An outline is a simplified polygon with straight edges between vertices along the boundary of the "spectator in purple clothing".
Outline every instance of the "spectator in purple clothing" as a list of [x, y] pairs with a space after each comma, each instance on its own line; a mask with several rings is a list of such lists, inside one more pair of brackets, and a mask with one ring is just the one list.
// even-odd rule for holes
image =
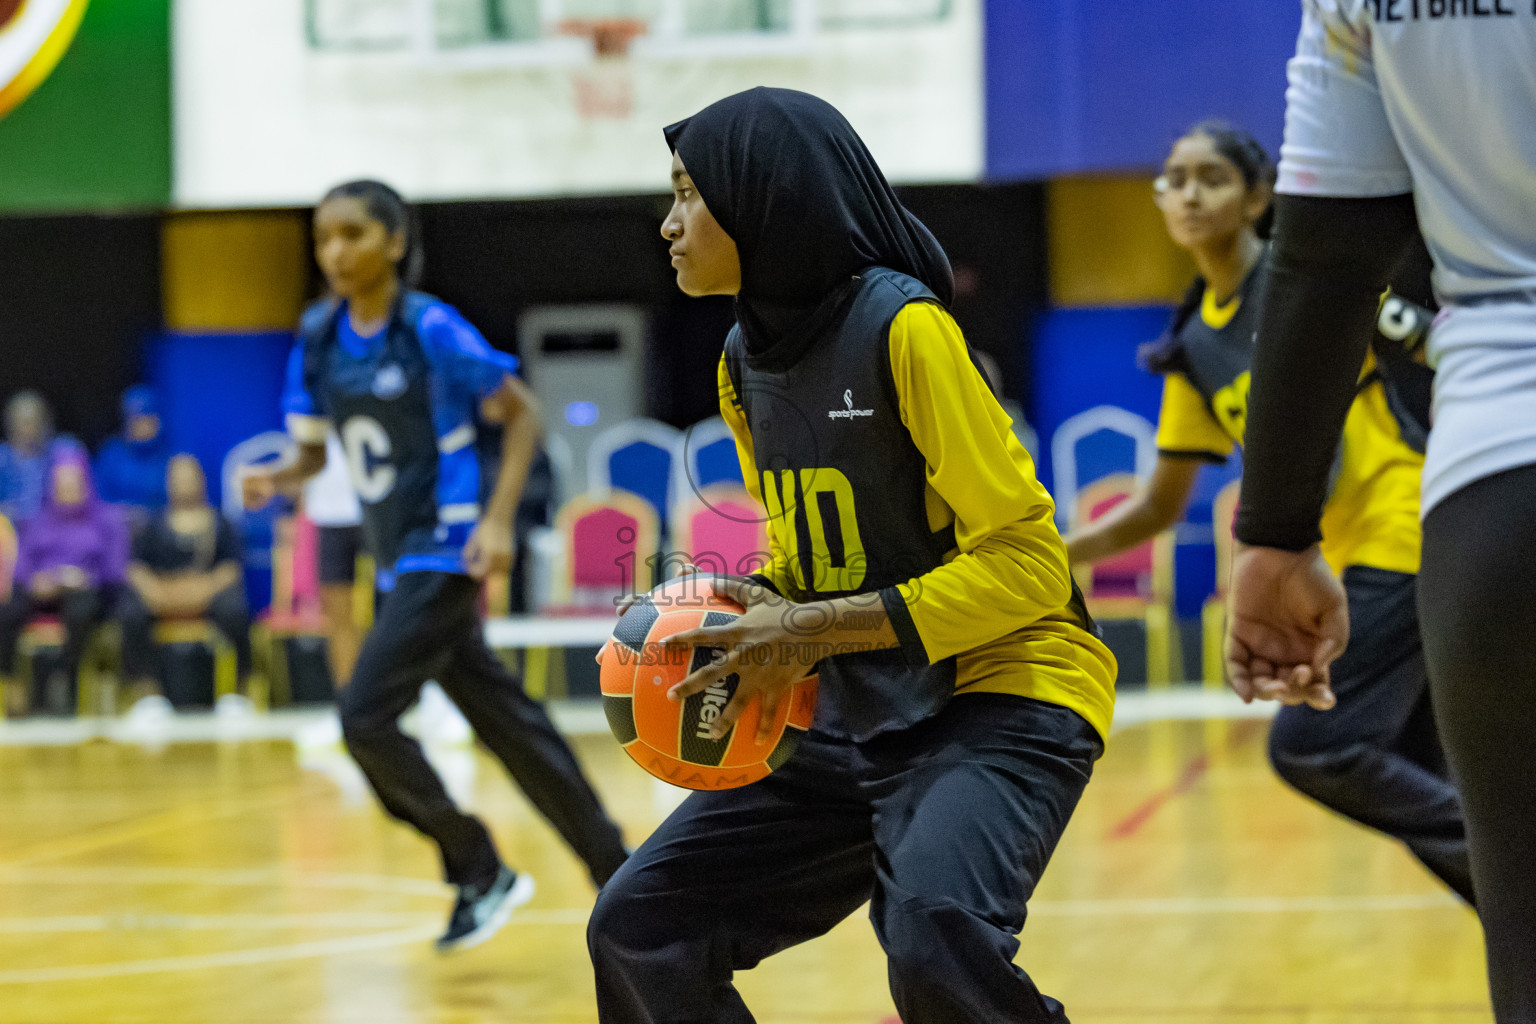
[[129, 540], [125, 522], [117, 511], [99, 500], [94, 489], [87, 451], [75, 442], [56, 443], [50, 458], [41, 508], [21, 529], [17, 563], [10, 600], [0, 607], [0, 676], [13, 684], [6, 687], [8, 711], [13, 716], [27, 713], [33, 702], [29, 686], [14, 685], [18, 640], [27, 623], [40, 612], [55, 615], [63, 622], [65, 638], [55, 669], [41, 687], [43, 702], [52, 713], [67, 713], [73, 707], [77, 673], [83, 651], [92, 630], [102, 620], [114, 594], [125, 579]]

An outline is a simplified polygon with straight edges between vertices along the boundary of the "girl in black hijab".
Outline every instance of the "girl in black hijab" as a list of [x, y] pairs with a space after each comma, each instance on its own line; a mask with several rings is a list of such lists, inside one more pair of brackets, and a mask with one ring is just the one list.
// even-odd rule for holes
[[866, 901], [888, 959], [895, 1003], [906, 1024], [1066, 1022], [1061, 1004], [1043, 995], [1011, 961], [1031, 894], [1101, 753], [1112, 710], [1115, 667], [1072, 585], [1051, 502], [946, 308], [953, 287], [948, 262], [932, 234], [902, 206], [852, 127], [828, 104], [804, 93], [758, 88], [721, 101], [665, 131], [673, 153], [674, 206], [662, 227], [683, 292], [735, 295], [738, 323], [727, 339], [719, 376], [722, 413], [735, 432], [745, 483], [767, 512], [772, 558], [753, 577], [712, 583], [747, 609], [732, 625], [677, 634], [674, 643], [720, 648], [725, 655], [675, 686], [673, 700], [739, 679], [713, 733], [723, 735], [755, 694], [768, 720], [789, 686], [812, 670], [821, 675], [816, 724], [787, 764], [752, 787], [692, 794], [603, 889], [589, 927], [601, 1020], [610, 1024], [671, 1021], [749, 1022], [752, 1018], [730, 982], [732, 972], [826, 931]]

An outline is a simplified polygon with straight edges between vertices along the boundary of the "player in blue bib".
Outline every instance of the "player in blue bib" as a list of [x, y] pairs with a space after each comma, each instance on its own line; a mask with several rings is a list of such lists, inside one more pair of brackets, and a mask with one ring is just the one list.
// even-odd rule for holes
[[417, 260], [407, 205], [392, 188], [361, 180], [336, 187], [321, 201], [314, 219], [315, 254], [332, 294], [306, 311], [289, 365], [283, 408], [299, 453], [288, 465], [244, 477], [245, 502], [256, 508], [322, 470], [326, 462], [326, 431], [334, 425], [344, 445], [350, 475], [362, 502], [364, 541], [378, 563], [383, 606], [338, 703], [346, 743], [387, 811], [439, 844], [446, 878], [460, 893], [439, 950], [465, 948], [489, 938], [532, 893], [532, 880], [504, 866], [484, 824], [456, 807], [417, 743], [397, 725], [427, 679], [436, 679], [539, 809], [579, 855], [600, 887], [627, 856], [618, 828], [607, 816], [571, 751], [546, 714], [486, 646], [476, 606], [481, 580], [511, 567], [514, 515], [541, 429], [536, 401], [515, 375], [517, 358], [494, 350], [456, 310], [432, 296], [407, 289]]

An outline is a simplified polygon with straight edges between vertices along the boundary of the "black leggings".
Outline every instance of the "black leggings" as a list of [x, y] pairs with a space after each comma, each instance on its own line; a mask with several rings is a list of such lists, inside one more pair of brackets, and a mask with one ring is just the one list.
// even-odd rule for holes
[[502, 761], [532, 803], [582, 859], [599, 887], [616, 871], [627, 855], [617, 825], [609, 819], [574, 755], [541, 706], [487, 648], [475, 606], [479, 587], [467, 576], [437, 572], [401, 573], [361, 651], [350, 682], [338, 699], [345, 742], [385, 808], [393, 816], [412, 825], [439, 845], [446, 879], [457, 885], [483, 885], [495, 879], [501, 863], [489, 832], [479, 820], [456, 807], [417, 742], [399, 729], [398, 719], [416, 701], [424, 681], [433, 677], [454, 701], [487, 747]]
[[1418, 602], [1438, 725], [1451, 768], [1461, 787], [1479, 912], [1484, 926], [1493, 1003], [1498, 1024], [1536, 1024], [1536, 465], [1529, 465], [1477, 481], [1446, 498], [1426, 517]]

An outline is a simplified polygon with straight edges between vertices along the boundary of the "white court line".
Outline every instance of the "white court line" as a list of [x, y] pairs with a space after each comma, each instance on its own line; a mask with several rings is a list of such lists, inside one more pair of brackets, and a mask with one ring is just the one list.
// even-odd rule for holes
[[[280, 709], [236, 722], [223, 721], [207, 713], [181, 713], [166, 723], [162, 731], [138, 734], [120, 718], [42, 719], [0, 722], [0, 746], [68, 746], [99, 739], [156, 747], [171, 743], [240, 742], [284, 740], [296, 741], [303, 731], [331, 718], [332, 712], [321, 709]], [[1118, 694], [1115, 721], [1116, 730], [1153, 721], [1258, 718], [1272, 717], [1279, 706], [1268, 701], [1246, 705], [1228, 690], [1208, 690], [1198, 684], [1185, 684], [1154, 691], [1130, 691]], [[600, 735], [608, 733], [606, 718], [597, 700], [550, 701], [547, 707], [558, 728], [567, 735]]]
[[111, 740], [130, 745], [140, 745], [157, 748], [170, 743], [191, 742], [227, 742], [292, 740], [303, 730], [329, 718], [332, 713], [326, 710], [287, 708], [233, 720], [220, 719], [209, 712], [181, 712], [152, 728], [133, 726], [123, 717], [82, 717], [70, 719], [50, 719], [42, 718], [0, 722], [0, 746], [68, 746], [94, 740]]
[[1117, 695], [1113, 726], [1114, 731], [1158, 721], [1191, 720], [1265, 719], [1273, 717], [1279, 706], [1276, 702], [1260, 701], [1247, 705], [1229, 689], [1207, 689], [1197, 683], [1150, 691], [1135, 691]]
[[[0, 934], [67, 933], [131, 931], [198, 931], [381, 930], [395, 928], [436, 928], [440, 919], [438, 915], [406, 912], [336, 912], [308, 914], [209, 914], [135, 913], [0, 918]], [[509, 925], [554, 925], [585, 924], [589, 914], [587, 909], [572, 908], [545, 910], [521, 910], [510, 920]]]
[[[1029, 907], [1031, 915], [1067, 917], [1178, 916], [1221, 914], [1266, 914], [1440, 910], [1461, 905], [1452, 897], [1438, 893], [1347, 897], [1243, 897], [1034, 901]], [[214, 954], [155, 958], [133, 961], [0, 971], [0, 985], [43, 983], [222, 968], [341, 955], [427, 941], [438, 933], [438, 925], [424, 922], [412, 927], [379, 933]], [[128, 922], [141, 921], [168, 929], [208, 930], [277, 927], [326, 927], [343, 920], [362, 926], [378, 921], [402, 919], [407, 915], [371, 914], [263, 915], [221, 915], [23, 918], [0, 919], [0, 933], [119, 930]], [[508, 926], [584, 926], [590, 913], [585, 907], [519, 911]]]
[[[234, 930], [367, 929], [431, 927], [436, 916], [406, 912], [331, 912], [308, 914], [164, 914], [136, 913], [0, 918], [0, 933], [81, 932], [144, 930], [187, 931]], [[1066, 917], [1191, 916], [1218, 914], [1262, 914], [1413, 911], [1453, 908], [1462, 905], [1450, 895], [1429, 893], [1349, 897], [1242, 897], [1036, 901], [1030, 903], [1030, 915]], [[519, 911], [511, 920], [511, 925], [585, 925], [590, 913], [585, 907]]]
[[1113, 916], [1193, 916], [1219, 914], [1264, 914], [1436, 910], [1463, 906], [1458, 900], [1448, 894], [1427, 893], [1419, 894], [1365, 896], [1168, 898], [1047, 901], [1032, 901], [1028, 906], [1030, 915], [1077, 917]]
[[157, 958], [122, 962], [0, 971], [0, 985], [25, 984], [84, 980], [181, 971], [250, 966], [258, 964], [338, 955], [380, 949], [426, 941], [439, 935], [440, 927], [434, 925], [389, 932], [213, 954]]
[[379, 930], [410, 927], [427, 927], [437, 920], [436, 916], [417, 913], [376, 913], [356, 912], [305, 914], [243, 914], [197, 915], [128, 912], [108, 915], [90, 915], [0, 918], [0, 933], [14, 934], [127, 931], [290, 930]]
[[431, 880], [392, 876], [321, 873], [295, 873], [279, 869], [115, 868], [10, 868], [0, 865], [0, 885], [48, 884], [67, 885], [81, 884], [150, 886], [155, 885], [237, 887], [286, 887], [360, 890], [442, 898], [451, 893], [447, 884]]

